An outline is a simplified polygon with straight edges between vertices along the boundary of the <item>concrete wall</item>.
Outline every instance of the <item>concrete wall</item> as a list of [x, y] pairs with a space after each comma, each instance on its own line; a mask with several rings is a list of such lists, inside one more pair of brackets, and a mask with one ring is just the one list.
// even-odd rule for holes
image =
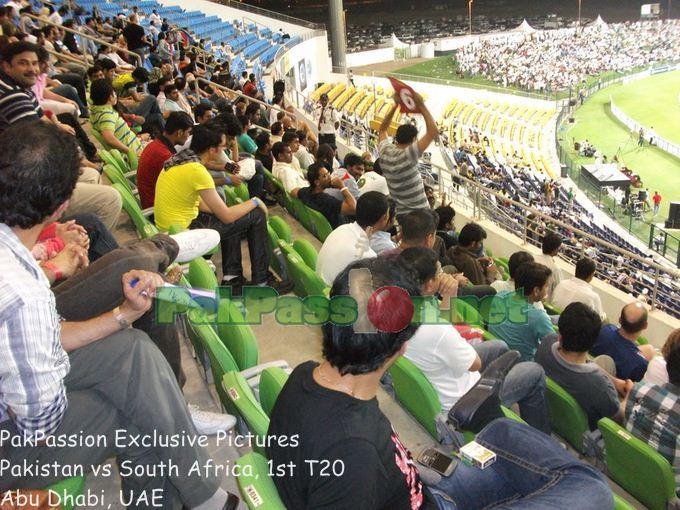
[[346, 64], [348, 68], [357, 67], [384, 62], [388, 62], [394, 60], [394, 48], [390, 47], [391, 48], [383, 48], [372, 50], [347, 54], [346, 59]]
[[229, 7], [205, 0], [159, 0], [159, 4], [170, 6], [179, 6], [187, 11], [198, 10], [203, 12], [208, 16], [216, 15], [226, 22], [230, 23], [237, 19], [243, 20], [246, 24], [255, 22], [270, 28], [275, 32], [280, 28], [291, 35], [303, 35], [311, 30], [301, 26], [260, 15]]
[[297, 90], [307, 96], [316, 88], [317, 83], [329, 80], [331, 66], [328, 54], [328, 43], [324, 32], [323, 36], [319, 35], [294, 46], [282, 56], [277, 65], [277, 73], [281, 76], [287, 76], [287, 81]]

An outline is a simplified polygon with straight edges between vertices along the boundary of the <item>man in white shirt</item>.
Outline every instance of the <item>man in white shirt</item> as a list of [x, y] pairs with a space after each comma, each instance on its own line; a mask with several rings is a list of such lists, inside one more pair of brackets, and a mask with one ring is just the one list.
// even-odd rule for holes
[[365, 172], [357, 182], [359, 188], [360, 194], [363, 194], [370, 191], [377, 191], [389, 196], [389, 191], [385, 177], [383, 177], [380, 167], [380, 160], [378, 159], [374, 162], [372, 170], [365, 170]]
[[506, 291], [513, 292], [515, 289], [514, 277], [517, 270], [521, 265], [527, 262], [534, 262], [534, 257], [529, 253], [525, 251], [519, 251], [512, 254], [508, 260], [508, 264], [509, 280], [497, 280], [489, 284], [498, 292]]
[[588, 306], [596, 312], [602, 320], [608, 318], [603, 310], [600, 296], [595, 292], [590, 283], [594, 277], [596, 269], [596, 264], [591, 258], [583, 257], [577, 261], [575, 272], [576, 277], [561, 281], [554, 289], [552, 303], [562, 311], [570, 304], [574, 302], [579, 302]]
[[[361, 194], [357, 182], [362, 176], [364, 169], [363, 159], [357, 154], [349, 152], [345, 157], [342, 167], [332, 172], [332, 177], [337, 177], [341, 179], [355, 199], [359, 198]], [[342, 200], [342, 193], [337, 190], [327, 189], [325, 192], [333, 196], [338, 199]]]
[[[476, 384], [480, 377], [480, 371], [509, 349], [503, 340], [489, 340], [473, 347], [463, 338], [451, 324], [444, 323], [432, 324], [439, 315], [438, 306], [431, 302], [424, 304], [433, 308], [433, 314], [423, 313], [424, 322], [408, 343], [404, 356], [419, 368], [434, 387], [445, 413]], [[529, 425], [549, 434], [550, 428], [545, 393], [545, 375], [541, 366], [534, 362], [520, 362], [508, 372], [500, 393], [501, 401], [507, 408], [518, 402], [521, 416]], [[457, 295], [458, 285], [453, 277], [438, 270], [437, 255], [430, 249], [422, 247], [407, 248], [399, 255], [400, 259], [415, 270], [419, 280], [423, 296], [441, 295], [443, 305]]]
[[149, 18], [150, 22], [154, 23], [158, 26], [160, 26], [162, 21], [161, 17], [157, 13], [156, 9], [153, 9], [151, 15], [150, 13]]
[[290, 146], [282, 142], [276, 142], [272, 148], [272, 156], [274, 160], [272, 168], [272, 174], [282, 182], [285, 191], [293, 196], [297, 196], [297, 191], [301, 188], [307, 187], [309, 184], [305, 177], [293, 165], [293, 154]]
[[556, 265], [554, 260], [558, 253], [562, 243], [562, 239], [557, 233], [549, 232], [543, 237], [542, 244], [542, 253], [535, 258], [535, 262], [543, 265], [549, 268], [552, 272], [552, 280], [548, 295], [548, 301], [552, 300], [555, 287], [564, 279], [562, 272]]
[[337, 114], [333, 106], [328, 104], [329, 100], [328, 95], [324, 93], [320, 97], [320, 104], [316, 110], [316, 116], [318, 119], [319, 145], [326, 144], [336, 147], [335, 141], [336, 131], [339, 127], [340, 124], [337, 118]]
[[331, 233], [323, 244], [318, 254], [316, 271], [329, 286], [333, 284], [335, 277], [354, 261], [366, 258], [373, 258], [378, 255], [370, 248], [370, 239], [374, 232], [382, 230], [387, 224], [389, 220], [389, 205], [386, 197], [378, 192], [373, 192], [364, 195], [357, 200], [356, 211], [356, 222], [339, 226]]

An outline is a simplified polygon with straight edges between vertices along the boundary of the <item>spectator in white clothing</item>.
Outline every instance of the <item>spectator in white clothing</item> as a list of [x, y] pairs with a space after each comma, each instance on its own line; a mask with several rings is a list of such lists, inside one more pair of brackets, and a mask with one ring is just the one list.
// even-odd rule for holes
[[594, 290], [590, 284], [595, 275], [596, 265], [594, 261], [586, 256], [577, 261], [575, 272], [575, 277], [560, 282], [554, 289], [552, 303], [562, 311], [570, 304], [574, 302], [579, 302], [587, 305], [597, 313], [603, 321], [607, 317], [603, 310], [600, 297]]
[[525, 251], [519, 251], [512, 254], [508, 260], [508, 264], [509, 280], [497, 280], [489, 284], [498, 292], [504, 291], [513, 292], [515, 289], [514, 277], [518, 268], [523, 264], [529, 262], [534, 262], [534, 257], [529, 253]]
[[370, 248], [370, 241], [374, 234], [385, 228], [389, 221], [389, 207], [387, 197], [377, 192], [372, 192], [364, 195], [357, 200], [355, 222], [337, 227], [327, 238], [320, 249], [317, 261], [316, 271], [327, 284], [331, 286], [336, 276], [346, 268], [351, 262], [365, 258], [372, 258], [378, 255]]
[[549, 232], [543, 237], [542, 244], [542, 254], [536, 257], [536, 262], [549, 268], [552, 272], [552, 277], [551, 284], [548, 295], [548, 300], [552, 302], [553, 293], [555, 288], [563, 279], [562, 273], [555, 263], [554, 259], [558, 254], [562, 244], [562, 240], [561, 236], [553, 232]]
[[293, 153], [290, 146], [283, 142], [275, 142], [272, 148], [272, 155], [274, 160], [272, 168], [272, 174], [282, 182], [285, 191], [293, 196], [297, 196], [297, 191], [302, 188], [307, 187], [309, 184], [305, 178], [292, 164], [293, 158]]

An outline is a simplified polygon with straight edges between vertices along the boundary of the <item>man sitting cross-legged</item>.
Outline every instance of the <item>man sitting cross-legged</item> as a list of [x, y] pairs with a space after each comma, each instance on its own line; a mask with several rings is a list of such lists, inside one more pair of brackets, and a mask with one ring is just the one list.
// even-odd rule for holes
[[[597, 510], [613, 507], [613, 498], [605, 478], [595, 468], [577, 460], [546, 435], [526, 425], [503, 419], [493, 421], [476, 436], [476, 441], [497, 454], [496, 462], [483, 470], [460, 463], [452, 474], [429, 487], [425, 486], [408, 451], [379, 407], [376, 396], [381, 378], [399, 356], [403, 354], [417, 327], [411, 324], [412, 313], [408, 313], [408, 295], [417, 296], [421, 293], [415, 275], [399, 261], [379, 257], [355, 262], [338, 275], [331, 290], [331, 297], [355, 301], [361, 324], [328, 321], [322, 326], [323, 362], [304, 362], [294, 370], [278, 397], [271, 415], [267, 453], [274, 473], [280, 466], [289, 474], [289, 466], [296, 466], [290, 476], [272, 477], [283, 502], [289, 509], [324, 508], [364, 510], [385, 509], [483, 509], [501, 505], [505, 508], [532, 510], [563, 507], [566, 501], [578, 509]], [[366, 324], [367, 315], [387, 324], [392, 332], [383, 332]], [[367, 304], [372, 297], [377, 306], [373, 314], [367, 314]], [[336, 470], [327, 474], [319, 469], [323, 465], [333, 466]], [[295, 442], [282, 443], [281, 438], [296, 438]], [[391, 286], [400, 287], [404, 292], [396, 292]]]
[[269, 256], [266, 247], [268, 242], [266, 224], [267, 208], [260, 199], [254, 198], [232, 207], [227, 206], [217, 193], [214, 181], [204, 164], [216, 159], [225, 148], [227, 143], [226, 136], [223, 132], [201, 125], [194, 128], [190, 148], [177, 153], [167, 161], [157, 180], [154, 213], [156, 225], [166, 232], [173, 224], [183, 228], [209, 228], [219, 231], [221, 238], [223, 284], [231, 286], [237, 293], [246, 282], [243, 273], [241, 259], [241, 235], [247, 235], [252, 270], [251, 283], [258, 286], [271, 285], [281, 293], [289, 292], [293, 286], [290, 281], [278, 282], [268, 270]]
[[[212, 474], [187, 475], [195, 462], [202, 466], [209, 458], [205, 449], [195, 442], [196, 431], [181, 392], [164, 357], [143, 332], [127, 327], [150, 309], [156, 287], [164, 284], [160, 275], [142, 270], [124, 273], [121, 284], [124, 300], [118, 307], [84, 321], [60, 321], [49, 284], [30, 252], [43, 228], [60, 217], [76, 184], [79, 158], [73, 140], [53, 126], [35, 122], [15, 125], [0, 135], [0, 187], [3, 191], [0, 202], [0, 350], [4, 356], [0, 368], [0, 430], [8, 432], [11, 439], [3, 444], [1, 455], [10, 465], [79, 466], [87, 473], [111, 456], [130, 465], [131, 474], [121, 479], [123, 493], [137, 501], [155, 501], [164, 508], [185, 507], [200, 509], [236, 508], [239, 499], [219, 489], [220, 479]], [[0, 491], [16, 488], [42, 488], [65, 477], [62, 468], [35, 471], [11, 470], [0, 477]], [[130, 438], [168, 436], [178, 434], [193, 438], [171, 449], [152, 444], [135, 445]], [[59, 446], [70, 436], [106, 438], [90, 447]], [[144, 476], [137, 469], [161, 463], [177, 465], [177, 471], [167, 470], [164, 475]], [[54, 447], [32, 446], [25, 438], [41, 440], [56, 435]]]
[[[421, 370], [437, 391], [444, 413], [448, 411], [480, 378], [480, 372], [491, 362], [509, 350], [503, 340], [489, 340], [472, 347], [450, 323], [439, 324], [422, 324], [410, 341], [405, 356]], [[533, 362], [522, 362], [513, 366], [506, 377], [500, 394], [501, 402], [508, 407], [518, 402], [522, 417], [526, 422], [548, 434], [550, 429], [545, 398], [545, 381], [543, 368]], [[431, 249], [417, 247], [404, 250], [399, 257], [416, 272], [423, 296], [439, 295], [447, 302], [456, 296], [455, 288], [446, 283], [452, 276], [437, 272], [436, 255]], [[436, 315], [440, 308], [431, 302], [425, 306], [431, 306]]]

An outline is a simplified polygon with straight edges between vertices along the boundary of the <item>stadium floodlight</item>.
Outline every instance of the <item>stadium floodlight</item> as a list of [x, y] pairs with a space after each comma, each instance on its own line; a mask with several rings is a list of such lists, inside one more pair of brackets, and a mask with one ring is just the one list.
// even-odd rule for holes
[[577, 25], [580, 29], [581, 25], [581, 6], [582, 0], [578, 0], [578, 25]]
[[[468, 0], [469, 23], [469, 35], [473, 34], [472, 33], [472, 5], [474, 0]], [[580, 0], [579, 0], [579, 4], [580, 2]]]

